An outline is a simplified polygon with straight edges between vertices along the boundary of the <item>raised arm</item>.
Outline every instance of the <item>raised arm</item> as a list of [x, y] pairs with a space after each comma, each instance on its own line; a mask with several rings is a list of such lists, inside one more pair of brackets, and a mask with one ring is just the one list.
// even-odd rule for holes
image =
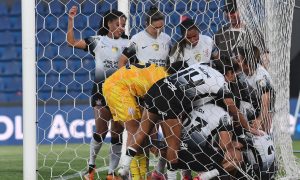
[[73, 46], [73, 47], [81, 49], [85, 49], [87, 45], [85, 41], [83, 40], [76, 40], [74, 36], [74, 17], [75, 17], [77, 13], [77, 9], [79, 9], [75, 6], [72, 6], [72, 7], [69, 12], [68, 23], [68, 24], [67, 41], [69, 46]]

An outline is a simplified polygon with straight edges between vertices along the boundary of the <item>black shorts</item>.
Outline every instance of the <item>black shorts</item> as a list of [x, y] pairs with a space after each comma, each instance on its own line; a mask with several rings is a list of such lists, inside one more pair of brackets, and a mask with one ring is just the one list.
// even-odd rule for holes
[[92, 107], [99, 106], [106, 106], [106, 102], [104, 96], [103, 98], [102, 88], [103, 80], [102, 82], [96, 83], [94, 83], [91, 95], [91, 105]]
[[220, 150], [216, 150], [208, 143], [203, 147], [200, 146], [195, 144], [192, 139], [187, 141], [182, 141], [185, 145], [186, 149], [181, 149], [178, 154], [179, 160], [179, 164], [178, 164], [180, 169], [190, 169], [197, 172], [210, 170], [215, 168], [219, 170], [222, 169], [222, 165], [221, 165], [224, 158], [224, 152]]
[[155, 83], [148, 91], [144, 98], [145, 108], [150, 112], [158, 115], [163, 119], [171, 119], [180, 118], [178, 117], [184, 113], [188, 113], [191, 111], [192, 105], [192, 101], [190, 100], [185, 96], [183, 91], [178, 87], [177, 87], [166, 78], [164, 78]]

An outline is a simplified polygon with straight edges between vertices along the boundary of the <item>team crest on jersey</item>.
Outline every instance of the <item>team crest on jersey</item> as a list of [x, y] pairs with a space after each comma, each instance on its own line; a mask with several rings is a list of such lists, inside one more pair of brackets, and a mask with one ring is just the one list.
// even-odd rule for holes
[[118, 47], [112, 47], [112, 51], [113, 53], [118, 52]]
[[195, 55], [195, 60], [199, 62], [201, 61], [201, 54], [199, 53]]
[[129, 115], [134, 115], [135, 113], [135, 109], [131, 107], [129, 107], [128, 110]]
[[160, 50], [159, 49], [159, 44], [155, 44], [157, 43], [153, 44], [152, 43], [152, 48], [156, 51]]
[[265, 79], [261, 79], [259, 82], [259, 84], [261, 87], [265, 87], [267, 84], [266, 85], [266, 80]]

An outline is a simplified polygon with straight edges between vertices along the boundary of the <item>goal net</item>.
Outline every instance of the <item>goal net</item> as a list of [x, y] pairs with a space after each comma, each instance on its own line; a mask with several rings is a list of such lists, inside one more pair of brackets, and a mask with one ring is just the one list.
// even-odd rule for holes
[[[130, 0], [128, 4], [128, 12], [122, 12], [128, 17], [129, 29], [128, 36], [131, 37], [146, 28], [146, 14], [151, 6], [155, 6], [164, 16], [164, 26], [162, 31], [171, 37], [170, 46], [174, 46], [182, 40], [182, 28], [181, 23], [187, 19], [192, 19], [199, 30], [200, 34], [199, 42], [201, 45], [203, 39], [207, 39], [207, 44], [201, 46], [202, 52], [217, 59], [224, 56], [228, 56], [232, 59], [237, 59], [239, 53], [237, 48], [252, 49], [247, 58], [256, 58], [252, 44], [260, 50], [258, 66], [264, 67], [269, 75], [272, 82], [272, 91], [275, 95], [269, 99], [275, 102], [272, 112], [267, 111], [272, 114], [272, 123], [268, 122], [270, 126], [269, 136], [265, 137], [266, 142], [271, 143], [270, 148], [265, 151], [262, 143], [255, 146], [255, 137], [248, 137], [250, 142], [238, 150], [243, 158], [240, 163], [236, 163], [233, 156], [227, 163], [240, 173], [236, 173], [236, 179], [263, 179], [265, 173], [271, 179], [273, 175], [279, 178], [296, 179], [300, 177], [299, 163], [293, 155], [292, 142], [289, 130], [289, 74], [292, 19], [294, 4], [294, 0], [275, 0], [271, 1], [239, 0], [232, 8], [232, 1], [226, 0]], [[120, 8], [117, 0], [36, 0], [37, 78], [37, 96], [38, 122], [37, 126], [38, 174], [38, 179], [83, 179], [89, 163], [90, 153], [90, 142], [95, 130], [94, 110], [91, 104], [93, 100], [91, 94], [95, 80], [95, 58], [91, 53], [68, 45], [67, 39], [69, 11], [74, 5], [78, 8], [73, 27], [75, 39], [84, 39], [96, 35], [107, 11]], [[95, 179], [105, 179], [109, 168], [109, 156], [112, 148], [109, 131], [96, 158], [96, 168]], [[160, 151], [157, 156], [149, 155], [150, 166], [147, 175], [156, 170], [159, 159], [165, 159]], [[218, 144], [218, 132], [205, 140], [207, 144], [220, 148]], [[234, 27], [230, 25], [229, 18], [235, 19], [239, 16], [240, 25]], [[201, 54], [191, 54], [198, 62], [205, 56]], [[200, 124], [211, 121], [212, 115], [203, 119]], [[228, 149], [224, 148], [222, 158], [224, 159]], [[199, 113], [194, 113], [195, 119], [200, 118]], [[230, 133], [237, 137], [237, 133], [232, 129]], [[197, 176], [199, 172], [193, 171], [191, 176]], [[262, 111], [263, 103], [259, 102], [258, 106]], [[167, 165], [165, 165], [163, 174], [167, 172]], [[227, 176], [235, 177], [235, 173]], [[198, 161], [195, 155], [193, 161]], [[222, 162], [217, 165], [223, 167]], [[249, 67], [254, 66], [250, 62]], [[202, 153], [206, 153], [204, 147]], [[212, 169], [206, 167], [207, 171]], [[272, 155], [277, 156], [272, 159]]]

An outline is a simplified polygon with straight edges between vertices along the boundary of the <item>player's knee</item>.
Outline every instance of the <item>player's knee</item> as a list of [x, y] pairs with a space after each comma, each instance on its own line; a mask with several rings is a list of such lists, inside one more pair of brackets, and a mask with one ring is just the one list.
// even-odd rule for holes
[[116, 145], [122, 145], [122, 135], [119, 135], [115, 137], [111, 137], [111, 144]]
[[103, 134], [93, 133], [93, 139], [99, 143], [103, 142], [104, 138], [105, 140], [105, 135]]

